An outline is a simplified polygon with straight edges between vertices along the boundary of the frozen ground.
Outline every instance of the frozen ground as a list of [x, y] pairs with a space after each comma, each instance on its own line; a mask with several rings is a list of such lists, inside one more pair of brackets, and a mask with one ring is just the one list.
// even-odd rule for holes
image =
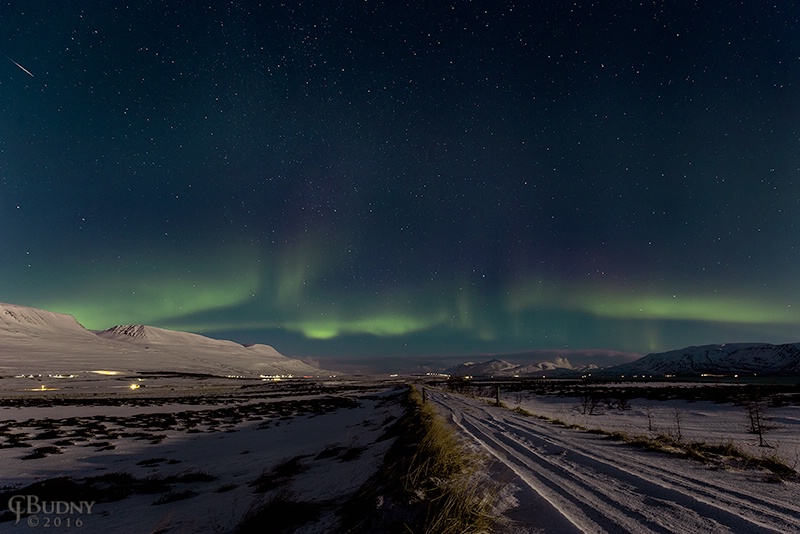
[[[631, 401], [630, 410], [605, 411], [602, 415], [583, 415], [577, 398], [510, 394], [501, 398], [508, 408], [492, 406], [492, 399], [468, 397], [448, 392], [430, 391], [428, 396], [465, 435], [494, 459], [495, 477], [517, 486], [518, 507], [509, 514], [525, 532], [583, 533], [777, 533], [800, 532], [800, 488], [796, 481], [777, 481], [764, 471], [741, 465], [707, 464], [658, 452], [646, 451], [606, 437], [513, 412], [509, 409], [518, 405], [531, 412], [587, 427], [636, 433], [675, 432], [677, 412], [684, 440], [735, 442], [760, 452], [796, 457], [800, 432], [800, 413], [796, 407], [775, 408], [770, 414], [783, 426], [771, 432], [769, 439], [777, 448], [758, 451], [753, 436], [746, 432], [743, 408], [706, 402], [666, 401]], [[648, 431], [648, 410], [654, 430]]]
[[[124, 387], [132, 377], [99, 377], [79, 387], [55, 390], [17, 387], [37, 380], [16, 378], [0, 381], [0, 532], [31, 532], [29, 524], [55, 532], [231, 532], [250, 517], [258, 517], [258, 524], [286, 532], [339, 532], [337, 511], [377, 470], [392, 442], [386, 431], [403, 412], [398, 400], [402, 388], [387, 382], [352, 380], [271, 382], [171, 375], [147, 377], [138, 391]], [[504, 526], [503, 532], [586, 533], [799, 533], [800, 489], [796, 480], [778, 480], [765, 471], [734, 462], [705, 463], [642, 449], [567, 425], [648, 436], [681, 434], [681, 440], [736, 445], [754, 455], [775, 455], [794, 465], [800, 449], [800, 408], [795, 405], [765, 408], [775, 427], [764, 436], [771, 447], [758, 447], [757, 438], [748, 432], [745, 408], [726, 402], [629, 399], [625, 410], [596, 405], [593, 416], [583, 412], [580, 397], [511, 392], [501, 395], [505, 408], [493, 406], [493, 398], [464, 396], [427, 387], [428, 397], [472, 444], [491, 458], [490, 476], [507, 487], [505, 503], [497, 507], [516, 523]], [[51, 500], [96, 501], [90, 513], [21, 515], [19, 520], [7, 507], [10, 496], [35, 493]], [[515, 407], [564, 422], [560, 425], [511, 411]]]
[[[292, 388], [262, 383], [246, 389], [215, 386], [209, 393], [167, 397], [108, 394], [70, 398], [51, 392], [6, 398], [0, 411], [0, 490], [2, 501], [0, 532], [31, 532], [28, 526], [46, 527], [48, 532], [229, 532], [259, 510], [271, 516], [266, 524], [283, 524], [298, 532], [323, 532], [333, 530], [337, 521], [336, 510], [376, 471], [392, 440], [384, 438], [388, 426], [400, 415], [399, 391], [390, 386], [295, 384]], [[39, 483], [39, 495], [53, 495], [50, 500], [96, 501], [90, 513], [22, 515], [18, 524], [16, 515], [7, 510], [9, 497], [34, 493], [30, 485]]]
[[723, 444], [731, 443], [755, 456], [776, 456], [788, 464], [800, 468], [800, 406], [790, 405], [775, 407], [767, 404], [762, 408], [770, 428], [762, 435], [768, 447], [761, 447], [757, 436], [749, 432], [748, 414], [745, 407], [731, 403], [717, 403], [706, 400], [690, 401], [675, 399], [661, 401], [642, 398], [631, 399], [625, 410], [610, 408], [600, 404], [593, 415], [584, 414], [580, 398], [534, 395], [505, 394], [501, 399], [511, 408], [519, 406], [535, 414], [561, 420], [569, 425], [623, 432], [629, 435], [645, 435], [651, 437], [662, 434], [674, 437], [680, 432], [683, 441]]

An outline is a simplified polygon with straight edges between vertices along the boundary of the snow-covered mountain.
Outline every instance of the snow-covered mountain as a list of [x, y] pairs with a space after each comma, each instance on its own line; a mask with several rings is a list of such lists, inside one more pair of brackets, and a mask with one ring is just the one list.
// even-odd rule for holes
[[23, 306], [0, 303], [0, 375], [37, 374], [72, 374], [97, 370], [112, 370], [128, 372], [153, 371], [245, 376], [271, 375], [316, 376], [325, 372], [297, 360], [286, 357], [270, 346], [260, 344], [245, 346], [231, 341], [219, 340], [195, 334], [141, 325], [120, 325], [98, 333], [86, 329], [71, 316]]
[[597, 366], [579, 367], [572, 366], [566, 357], [557, 357], [553, 361], [541, 362], [525, 365], [519, 365], [500, 359], [494, 359], [480, 363], [467, 362], [447, 369], [443, 373], [459, 377], [469, 376], [476, 377], [524, 377], [574, 375], [578, 375], [588, 369], [595, 369]]
[[264, 344], [242, 345], [232, 341], [215, 339], [192, 333], [177, 331], [142, 325], [119, 325], [95, 334], [102, 338], [147, 346], [161, 346], [184, 347], [189, 346], [197, 348], [202, 347], [214, 351], [232, 351], [237, 352], [243, 350], [247, 353], [258, 353], [266, 358], [281, 359], [285, 357], [272, 347]]
[[553, 360], [527, 365], [517, 365], [501, 359], [494, 359], [479, 363], [468, 362], [448, 368], [443, 372], [456, 377], [472, 376], [477, 378], [540, 377], [579, 377], [587, 373], [597, 376], [643, 376], [662, 377], [666, 375], [682, 376], [723, 375], [800, 376], [800, 343], [775, 345], [767, 343], [730, 343], [689, 347], [667, 352], [650, 354], [632, 362], [601, 368], [595, 365], [573, 366], [566, 357], [557, 357]]
[[485, 362], [466, 362], [446, 369], [444, 373], [454, 376], [510, 376], [514, 374], [509, 372], [518, 366], [500, 359], [493, 359]]
[[671, 375], [682, 376], [695, 376], [703, 374], [718, 374], [722, 375], [745, 374], [793, 376], [800, 375], [800, 343], [775, 345], [766, 343], [731, 343], [727, 344], [694, 346], [668, 352], [649, 354], [633, 362], [607, 368], [603, 373], [630, 376], [634, 375], [657, 376]]
[[29, 307], [0, 303], [0, 337], [5, 338], [45, 338], [59, 335], [70, 336], [76, 336], [80, 338], [92, 338], [93, 334], [81, 326], [72, 316]]

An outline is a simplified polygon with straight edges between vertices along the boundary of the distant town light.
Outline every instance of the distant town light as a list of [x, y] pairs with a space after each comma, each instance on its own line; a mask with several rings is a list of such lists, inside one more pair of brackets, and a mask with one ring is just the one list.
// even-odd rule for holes
[[45, 386], [47, 385], [42, 384], [41, 386], [36, 388], [26, 389], [26, 391], [55, 391], [59, 389], [60, 388], [56, 388]]

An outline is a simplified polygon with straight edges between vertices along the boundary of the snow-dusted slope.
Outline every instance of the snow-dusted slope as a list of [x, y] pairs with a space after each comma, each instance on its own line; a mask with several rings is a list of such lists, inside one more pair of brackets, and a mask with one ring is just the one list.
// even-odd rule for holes
[[80, 325], [73, 316], [17, 305], [0, 303], [0, 337], [33, 338], [59, 335], [92, 338], [93, 334]]
[[84, 329], [72, 316], [16, 305], [0, 303], [0, 375], [35, 374], [71, 374], [100, 370], [201, 373], [224, 376], [231, 375], [256, 377], [260, 375], [318, 375], [321, 371], [298, 360], [285, 357], [268, 345], [245, 346], [231, 341], [218, 340], [191, 333], [173, 331], [142, 325], [119, 326], [97, 333]]
[[517, 366], [509, 362], [498, 359], [493, 359], [486, 362], [466, 362], [447, 369], [445, 373], [455, 376], [510, 376], [509, 373]]
[[608, 368], [605, 372], [617, 375], [643, 375], [662, 376], [666, 375], [687, 376], [697, 376], [705, 373], [712, 374], [800, 375], [800, 343], [791, 343], [783, 345], [772, 345], [768, 343], [728, 343], [720, 345], [706, 345], [647, 355], [633, 362]]
[[519, 365], [500, 359], [494, 359], [479, 363], [467, 362], [447, 369], [445, 373], [455, 376], [494, 377], [515, 377], [536, 376], [557, 374], [561, 372], [572, 372], [576, 374], [582, 370], [571, 365], [567, 358], [558, 357], [553, 362], [542, 362], [526, 365]]
[[647, 355], [634, 362], [611, 367], [606, 371], [618, 375], [650, 375], [654, 376], [673, 375], [729, 374], [788, 375], [800, 375], [800, 343], [777, 345], [762, 343], [731, 343], [716, 345], [694, 346], [672, 351]]
[[776, 345], [765, 343], [728, 343], [715, 345], [693, 346], [667, 352], [650, 354], [633, 362], [602, 368], [593, 365], [578, 367], [571, 365], [567, 358], [559, 357], [552, 361], [523, 365], [517, 365], [501, 359], [494, 359], [486, 362], [461, 364], [443, 371], [453, 376], [468, 376], [486, 378], [556, 376], [560, 377], [579, 376], [585, 373], [591, 373], [595, 376], [645, 376], [662, 377], [666, 375], [685, 376], [698, 376], [704, 374], [778, 376], [800, 376], [800, 343]]
[[225, 351], [259, 355], [265, 358], [270, 358], [278, 360], [286, 358], [272, 347], [267, 345], [259, 344], [245, 346], [232, 341], [209, 338], [198, 334], [170, 330], [142, 325], [119, 325], [97, 333], [97, 336], [107, 339], [146, 346], [195, 347], [195, 349], [202, 348], [213, 351]]
[[[564, 427], [489, 405], [486, 401], [430, 389], [427, 398], [457, 426], [460, 432], [496, 461], [494, 471], [503, 484], [517, 487], [518, 508], [510, 514], [533, 532], [586, 533], [677, 533], [685, 534], [797, 533], [800, 514], [800, 490], [796, 482], [775, 483], [762, 472], [737, 468], [720, 469], [684, 458], [672, 457], [635, 448], [600, 435]], [[738, 426], [738, 418], [733, 418], [732, 423]]]

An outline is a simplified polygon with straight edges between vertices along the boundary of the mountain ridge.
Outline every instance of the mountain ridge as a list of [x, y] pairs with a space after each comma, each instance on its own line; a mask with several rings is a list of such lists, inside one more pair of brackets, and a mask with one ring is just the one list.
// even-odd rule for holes
[[741, 342], [691, 346], [664, 352], [648, 354], [632, 362], [603, 367], [595, 365], [572, 366], [567, 357], [558, 357], [553, 361], [545, 361], [528, 364], [515, 364], [496, 358], [482, 362], [467, 362], [445, 369], [443, 373], [458, 377], [552, 377], [575, 378], [590, 374], [596, 377], [647, 377], [721, 375], [800, 376], [800, 343], [773, 344], [758, 342]]
[[598, 367], [592, 364], [578, 367], [572, 365], [566, 357], [557, 357], [552, 361], [543, 361], [530, 364], [516, 364], [497, 358], [482, 362], [467, 362], [448, 368], [442, 372], [451, 376], [464, 377], [468, 376], [479, 377], [523, 377], [564, 375], [579, 374], [596, 369]]
[[708, 374], [750, 374], [776, 376], [791, 376], [800, 375], [800, 343], [775, 344], [755, 342], [751, 343], [728, 343], [692, 346], [665, 352], [649, 354], [633, 362], [617, 365], [603, 370], [604, 374], [611, 372], [620, 375], [645, 375], [660, 376], [667, 375], [684, 376]]
[[91, 336], [92, 332], [86, 329], [71, 315], [13, 304], [0, 303], [0, 333], [9, 334], [39, 334], [47, 332], [68, 332], [72, 334], [82, 335], [87, 334]]
[[228, 340], [220, 340], [196, 334], [142, 325], [118, 325], [96, 333], [83, 327], [73, 316], [14, 304], [0, 303], [0, 374], [70, 373], [85, 372], [112, 367], [133, 372], [154, 370], [213, 374], [221, 376], [242, 376], [279, 375], [305, 376], [331, 373], [285, 356], [269, 345], [258, 344], [247, 346]]

